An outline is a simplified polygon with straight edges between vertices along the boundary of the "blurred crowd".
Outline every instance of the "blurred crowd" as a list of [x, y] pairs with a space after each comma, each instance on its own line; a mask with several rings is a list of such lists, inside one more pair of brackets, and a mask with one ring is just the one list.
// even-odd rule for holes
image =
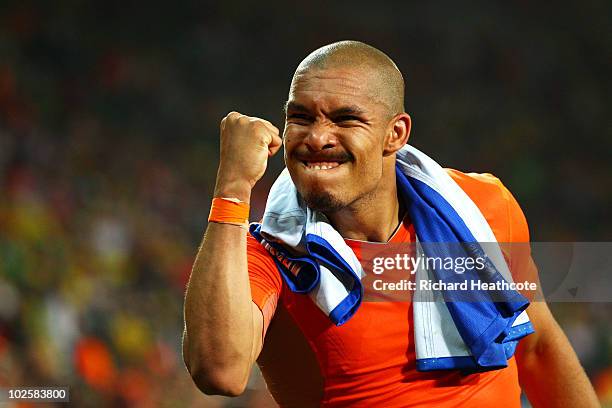
[[[423, 5], [413, 9], [403, 4], [386, 11], [364, 2], [347, 9], [316, 1], [306, 10], [285, 10], [281, 4], [264, 11], [254, 1], [204, 5], [194, 2], [162, 7], [150, 3], [65, 1], [60, 4], [9, 1], [0, 5], [0, 386], [68, 385], [75, 406], [181, 407], [186, 406], [273, 406], [260, 376], [255, 373], [244, 396], [233, 400], [203, 396], [190, 381], [180, 354], [183, 294], [193, 259], [206, 224], [218, 157], [218, 122], [230, 109], [267, 118], [282, 128], [281, 110], [293, 69], [306, 54], [321, 45], [340, 39], [360, 39], [379, 47], [395, 59], [406, 78], [406, 106], [415, 123], [411, 142], [451, 168], [494, 173], [511, 189], [526, 212], [534, 241], [607, 241], [612, 227], [612, 137], [607, 115], [611, 40], [603, 33], [609, 24], [610, 4], [589, 2], [554, 11], [524, 2], [504, 6], [485, 3], [461, 9], [464, 19], [456, 19], [451, 7]], [[610, 304], [551, 304], [603, 400], [612, 405], [612, 332]], [[268, 188], [283, 164], [277, 156], [253, 196], [251, 219], [260, 217]]]

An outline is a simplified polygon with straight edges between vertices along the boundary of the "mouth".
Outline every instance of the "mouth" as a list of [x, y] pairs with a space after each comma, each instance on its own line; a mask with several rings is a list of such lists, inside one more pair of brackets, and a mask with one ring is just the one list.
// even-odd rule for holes
[[345, 162], [333, 161], [306, 161], [302, 160], [301, 162], [305, 167], [307, 171], [327, 171], [335, 169], [341, 166]]
[[304, 167], [302, 168], [309, 173], [321, 173], [328, 172], [332, 173], [344, 165], [353, 160], [353, 158], [351, 154], [347, 152], [338, 152], [334, 154], [331, 153], [327, 154], [297, 154], [294, 156], [297, 162], [301, 163]]

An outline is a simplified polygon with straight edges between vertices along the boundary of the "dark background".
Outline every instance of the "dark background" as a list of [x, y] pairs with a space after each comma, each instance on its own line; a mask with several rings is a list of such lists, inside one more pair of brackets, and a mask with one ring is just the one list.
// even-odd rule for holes
[[[406, 108], [414, 120], [410, 142], [443, 164], [463, 171], [492, 172], [508, 186], [526, 212], [533, 241], [611, 241], [612, 217], [612, 135], [609, 117], [612, 34], [610, 30], [612, 3], [604, 1], [554, 2], [432, 2], [425, 4], [366, 2], [335, 3], [320, 1], [298, 3], [242, 1], [207, 3], [193, 1], [162, 5], [130, 1], [48, 2], [11, 1], [0, 3], [0, 385], [70, 385], [74, 401], [96, 406], [268, 406], [260, 379], [255, 375], [246, 396], [236, 401], [203, 397], [193, 387], [179, 357], [183, 292], [195, 251], [205, 228], [217, 166], [219, 120], [231, 110], [268, 119], [282, 129], [282, 108], [294, 68], [309, 52], [327, 43], [345, 39], [361, 40], [381, 49], [394, 59], [406, 78]], [[612, 404], [612, 333], [609, 303], [551, 304], [603, 399]], [[282, 168], [282, 155], [276, 155], [254, 195], [252, 220], [261, 214], [269, 186]]]

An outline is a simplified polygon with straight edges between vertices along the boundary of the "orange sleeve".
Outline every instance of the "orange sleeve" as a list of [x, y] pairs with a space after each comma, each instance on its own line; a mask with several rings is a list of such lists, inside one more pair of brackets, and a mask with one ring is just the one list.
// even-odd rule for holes
[[514, 281], [524, 281], [535, 282], [538, 288], [538, 292], [533, 292], [525, 291], [521, 293], [531, 301], [541, 298], [542, 295], [538, 271], [531, 254], [530, 235], [527, 220], [519, 204], [506, 187], [498, 179], [502, 194], [506, 202], [508, 225], [508, 242], [501, 245], [508, 255], [509, 261], [509, 267], [513, 277]]
[[276, 307], [282, 288], [282, 279], [275, 263], [271, 256], [254, 237], [249, 234], [247, 236], [247, 251], [248, 269], [250, 284], [252, 301], [256, 304], [261, 311], [263, 316], [263, 331], [262, 336], [264, 336], [276, 309]]
[[506, 205], [507, 217], [508, 240], [506, 242], [516, 243], [521, 242], [529, 242], [530, 239], [529, 234], [529, 230], [526, 218], [521, 208], [516, 200], [509, 190], [502, 183], [499, 179], [496, 179], [499, 186]]
[[[535, 282], [539, 285], [537, 270], [531, 256], [531, 249], [529, 244], [530, 236], [527, 221], [521, 208], [511, 193], [499, 179], [491, 174], [465, 173], [451, 169], [447, 169], [448, 173], [475, 203], [489, 224], [503, 252], [514, 280]], [[523, 292], [528, 298], [533, 299], [535, 295], [533, 292]]]

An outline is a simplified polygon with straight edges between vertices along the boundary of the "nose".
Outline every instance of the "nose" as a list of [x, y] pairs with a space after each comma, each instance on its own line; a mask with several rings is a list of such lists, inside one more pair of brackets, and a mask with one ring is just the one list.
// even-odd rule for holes
[[332, 132], [323, 124], [316, 122], [314, 122], [304, 142], [310, 151], [315, 152], [335, 147], [337, 143], [336, 139]]

